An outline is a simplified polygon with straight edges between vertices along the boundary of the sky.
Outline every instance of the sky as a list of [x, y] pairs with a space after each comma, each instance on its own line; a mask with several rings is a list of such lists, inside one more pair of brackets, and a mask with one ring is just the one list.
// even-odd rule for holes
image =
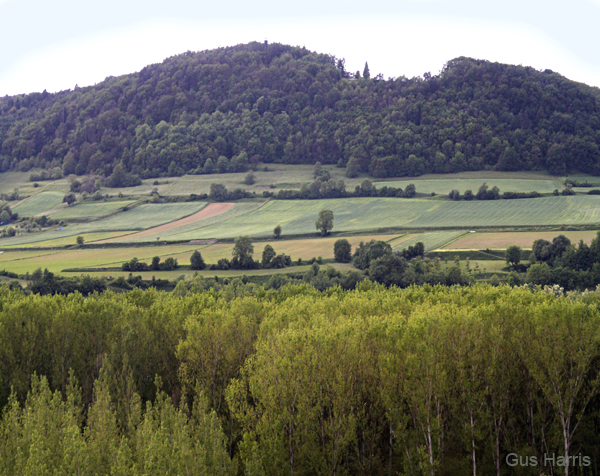
[[394, 0], [307, 0], [291, 2], [264, 0], [247, 1], [165, 0], [87, 0], [0, 0], [0, 96], [44, 91], [55, 92], [95, 84], [110, 76], [132, 73], [177, 54], [263, 40], [307, 47], [311, 50], [345, 59], [348, 71], [362, 71], [367, 60], [372, 76], [381, 73], [384, 77], [421, 76], [425, 73], [438, 74], [447, 61], [462, 56], [533, 67], [539, 70], [550, 69], [570, 79], [600, 87], [600, 0]]

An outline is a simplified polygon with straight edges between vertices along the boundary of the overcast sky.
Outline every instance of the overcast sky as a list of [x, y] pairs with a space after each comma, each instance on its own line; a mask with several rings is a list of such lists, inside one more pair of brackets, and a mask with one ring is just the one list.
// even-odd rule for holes
[[427, 71], [436, 75], [448, 60], [462, 56], [553, 70], [571, 79], [600, 87], [600, 0], [397, 0], [390, 2], [375, 0], [309, 0], [290, 2], [259, 0], [250, 1], [122, 0], [87, 1], [75, 0], [0, 0], [0, 96], [46, 90], [52, 92], [95, 84], [105, 78], [138, 71], [146, 65], [189, 50], [195, 51], [253, 41], [268, 41], [303, 46], [312, 50], [345, 58], [348, 71], [362, 70], [368, 60], [372, 76], [381, 72], [385, 77], [420, 76]]

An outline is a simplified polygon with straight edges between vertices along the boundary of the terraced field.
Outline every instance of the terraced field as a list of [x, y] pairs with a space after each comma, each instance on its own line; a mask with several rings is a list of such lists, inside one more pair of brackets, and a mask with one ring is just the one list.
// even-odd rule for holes
[[564, 188], [559, 180], [545, 179], [507, 179], [497, 178], [485, 179], [463, 178], [454, 178], [452, 179], [416, 179], [380, 182], [374, 182], [378, 189], [384, 186], [393, 187], [399, 187], [403, 189], [410, 183], [415, 184], [417, 192], [429, 194], [433, 192], [437, 194], [447, 194], [452, 190], [457, 189], [461, 194], [470, 189], [474, 194], [484, 182], [491, 188], [496, 185], [502, 192], [527, 192], [536, 191], [540, 193], [550, 193], [554, 190]]
[[[110, 215], [136, 202], [134, 201], [106, 201], [108, 202], [85, 203], [77, 204], [63, 209], [55, 213], [50, 214], [51, 217], [58, 220], [69, 219], [99, 218]], [[51, 194], [56, 192], [47, 192]]]
[[25, 216], [27, 217], [39, 215], [49, 211], [62, 204], [64, 194], [60, 192], [41, 192], [22, 201], [13, 207], [11, 207], [13, 211], [18, 212], [20, 216]]

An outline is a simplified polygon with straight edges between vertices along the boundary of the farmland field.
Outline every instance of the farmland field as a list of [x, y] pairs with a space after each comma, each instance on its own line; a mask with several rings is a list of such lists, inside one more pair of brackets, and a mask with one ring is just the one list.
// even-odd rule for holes
[[[108, 202], [86, 203], [76, 204], [54, 213], [49, 214], [51, 217], [58, 220], [63, 219], [72, 219], [97, 218], [109, 215], [116, 212], [121, 209], [135, 203], [135, 201], [106, 201]], [[52, 194], [57, 192], [48, 192]]]
[[59, 192], [41, 192], [22, 201], [13, 207], [11, 207], [13, 211], [17, 212], [22, 216], [35, 216], [49, 211], [62, 204], [64, 194]]
[[460, 231], [450, 230], [451, 231], [428, 232], [420, 234], [397, 244], [393, 247], [393, 251], [406, 249], [408, 246], [412, 246], [419, 242], [423, 242], [426, 251], [434, 250], [454, 239], [466, 233], [464, 230]]
[[316, 233], [315, 222], [320, 209], [329, 208], [334, 212], [334, 231], [354, 231], [396, 226], [400, 226], [439, 206], [439, 203], [426, 200], [378, 198], [351, 198], [340, 200], [292, 200], [288, 201], [272, 200], [253, 211], [225, 220], [225, 214], [213, 218], [222, 217], [219, 221], [188, 232], [184, 234], [170, 235], [168, 239], [221, 238], [244, 235], [255, 236], [271, 236], [275, 226], [281, 225], [283, 235], [290, 234]]
[[[179, 220], [174, 221], [133, 234], [127, 237], [128, 241], [143, 241], [142, 238], [150, 236], [153, 238], [161, 235], [168, 236], [175, 230], [175, 233], [179, 233], [188, 225], [194, 225], [201, 226], [206, 220], [224, 213], [237, 205], [233, 203], [211, 203], [200, 211]], [[116, 239], [105, 240], [108, 242], [121, 241]]]
[[538, 231], [534, 232], [509, 232], [487, 233], [474, 233], [463, 237], [442, 248], [446, 250], [477, 250], [489, 248], [492, 249], [505, 249], [512, 245], [517, 245], [525, 249], [531, 249], [533, 242], [537, 239], [544, 239], [550, 241], [555, 237], [562, 234], [569, 238], [573, 244], [577, 244], [582, 239], [588, 246], [598, 233], [598, 231]]
[[550, 193], [554, 190], [564, 188], [558, 180], [512, 179], [476, 179], [456, 178], [454, 179], [434, 179], [428, 180], [424, 179], [420, 180], [411, 179], [407, 180], [378, 182], [374, 183], [379, 188], [385, 186], [398, 187], [404, 189], [407, 185], [411, 183], [415, 184], [416, 192], [429, 194], [433, 192], [437, 194], [447, 194], [452, 190], [457, 189], [462, 194], [467, 190], [471, 190], [474, 194], [484, 182], [491, 188], [497, 185], [501, 192], [527, 192], [536, 191], [540, 193]]
[[127, 231], [143, 230], [179, 219], [197, 212], [207, 205], [203, 202], [186, 202], [182, 203], [145, 204], [103, 219], [88, 223], [70, 225], [61, 230], [56, 229], [40, 232], [22, 235], [4, 239], [0, 242], [0, 246], [20, 245], [51, 240], [65, 237], [94, 232]]
[[[0, 253], [0, 269], [4, 269], [21, 274], [28, 272], [32, 272], [39, 267], [46, 268], [55, 273], [60, 273], [65, 269], [88, 267], [116, 267], [134, 257], [149, 264], [153, 256], [158, 256], [163, 260], [169, 257], [176, 258], [181, 265], [189, 265], [191, 254], [197, 250], [201, 252], [204, 259], [208, 264], [213, 264], [222, 258], [232, 259], [233, 242], [220, 244], [198, 245], [187, 244], [118, 248], [79, 248], [56, 250], [33, 250], [27, 251], [17, 250]], [[333, 246], [336, 240], [343, 238], [348, 239], [354, 249], [360, 241], [380, 240], [387, 241], [393, 239], [398, 235], [366, 235], [362, 236], [335, 237], [293, 240], [277, 240], [265, 242], [254, 243], [254, 258], [260, 261], [265, 245], [270, 244], [278, 254], [283, 253], [290, 255], [294, 260], [301, 258], [306, 260], [314, 257], [333, 258]], [[74, 243], [74, 236], [69, 243]], [[237, 271], [238, 275], [244, 273]]]
[[[71, 245], [75, 245], [76, 241], [76, 237], [73, 235], [65, 236], [61, 238], [57, 238], [52, 240], [42, 241], [20, 245], [15, 245], [3, 247], [4, 249], [17, 248], [54, 247], [61, 247]], [[86, 233], [80, 234], [84, 239], [84, 243], [88, 244], [130, 234], [132, 232], [117, 231], [115, 232], [100, 232]]]
[[138, 234], [111, 241], [128, 242], [126, 243], [156, 241], [157, 237], [163, 240], [177, 241], [182, 240], [190, 240], [198, 237], [202, 237], [201, 230], [217, 225], [221, 222], [229, 220], [229, 237], [238, 236], [234, 230], [237, 225], [237, 219], [260, 208], [265, 202], [254, 202], [246, 203], [238, 203], [218, 214], [187, 224], [166, 230], [155, 231], [151, 230]]
[[261, 207], [228, 219], [227, 213], [233, 212], [236, 208], [214, 218], [216, 222], [202, 222], [202, 229], [190, 224], [192, 228], [181, 234], [176, 229], [160, 238], [175, 240], [202, 238], [223, 238], [243, 235], [256, 236], [269, 236], [276, 225], [282, 225], [283, 234], [295, 234], [316, 233], [314, 223], [320, 209], [329, 208], [334, 212], [334, 231], [349, 231], [372, 230], [392, 227], [415, 228], [442, 228], [498, 226], [575, 225], [600, 223], [600, 197], [590, 196], [563, 196], [532, 199], [458, 202], [417, 199], [374, 198], [354, 198], [339, 200], [316, 200], [270, 201]]

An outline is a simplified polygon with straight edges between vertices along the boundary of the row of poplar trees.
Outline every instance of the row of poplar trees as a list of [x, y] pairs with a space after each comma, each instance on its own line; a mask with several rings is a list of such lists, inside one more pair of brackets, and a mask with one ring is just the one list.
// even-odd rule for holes
[[[522, 288], [479, 286], [389, 288], [366, 281], [350, 292], [333, 287], [322, 293], [309, 286], [286, 286], [278, 291], [243, 285], [177, 295], [150, 290], [121, 294], [38, 296], [0, 288], [0, 399], [3, 409], [0, 425], [0, 475], [355, 475], [478, 475], [598, 474], [599, 445], [600, 294], [593, 292], [566, 297]], [[537, 456], [538, 466], [510, 466], [506, 459], [511, 452], [524, 458]], [[570, 466], [543, 467], [544, 455], [566, 458]]]

